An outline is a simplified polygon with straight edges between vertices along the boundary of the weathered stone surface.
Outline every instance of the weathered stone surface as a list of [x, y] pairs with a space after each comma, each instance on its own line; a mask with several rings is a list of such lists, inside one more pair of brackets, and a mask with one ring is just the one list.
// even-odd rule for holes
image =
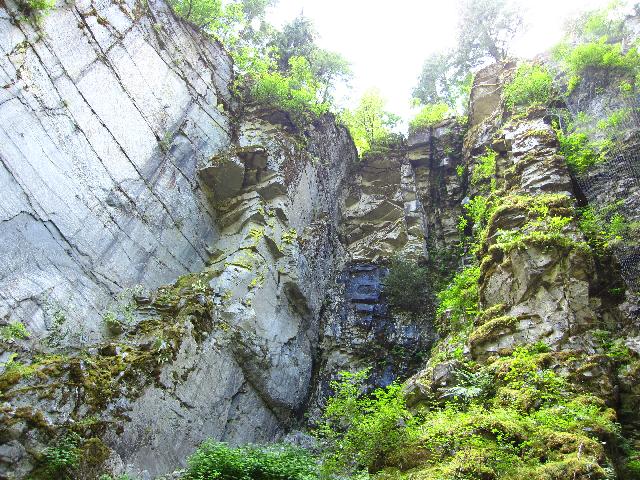
[[[428, 139], [413, 145], [410, 138], [408, 158], [413, 166], [417, 195], [424, 212], [425, 238], [430, 256], [440, 256], [453, 249], [459, 239], [457, 227], [458, 219], [462, 211], [462, 203], [467, 191], [463, 174], [464, 168], [462, 148], [464, 127], [453, 120], [449, 120], [429, 129]], [[429, 147], [426, 151], [420, 143], [428, 143]]]
[[354, 176], [350, 184], [348, 195], [345, 201], [344, 218], [345, 239], [347, 243], [351, 259], [356, 262], [375, 262], [389, 258], [398, 252], [413, 259], [425, 256], [424, 215], [422, 205], [417, 195], [414, 171], [401, 152], [391, 152], [387, 155], [381, 155], [363, 160], [353, 171]]
[[476, 73], [470, 94], [469, 105], [469, 111], [470, 127], [473, 127], [481, 123], [494, 114], [501, 108], [501, 96], [504, 78], [516, 65], [508, 62], [506, 63], [496, 63], [484, 68]]
[[383, 295], [383, 283], [388, 269], [375, 264], [354, 263], [347, 266], [327, 295], [328, 303], [322, 317], [322, 329], [319, 346], [322, 352], [316, 376], [315, 390], [310, 403], [312, 415], [317, 413], [316, 408], [330, 392], [329, 382], [341, 371], [354, 371], [369, 368], [370, 374], [366, 385], [371, 388], [383, 387], [399, 379], [405, 378], [418, 369], [435, 338], [435, 332], [427, 312], [422, 315], [392, 310]]
[[101, 317], [116, 292], [140, 283], [153, 288], [189, 271], [200, 269], [208, 257], [206, 248], [218, 235], [210, 208], [197, 183], [196, 166], [229, 144], [229, 119], [221, 106], [229, 104], [230, 61], [219, 45], [206, 41], [188, 25], [178, 21], [163, 2], [84, 2], [60, 5], [35, 28], [27, 21], [16, 22], [17, 6], [11, 1], [0, 7], [0, 64], [3, 70], [0, 93], [0, 184], [2, 191], [0, 246], [4, 253], [0, 262], [0, 317], [25, 323], [36, 341], [56, 329], [69, 332], [62, 342], [77, 345], [100, 337], [103, 332]]

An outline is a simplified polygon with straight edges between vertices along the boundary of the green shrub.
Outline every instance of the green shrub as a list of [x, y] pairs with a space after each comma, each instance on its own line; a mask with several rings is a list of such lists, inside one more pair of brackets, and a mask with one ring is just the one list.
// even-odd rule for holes
[[[444, 394], [428, 396], [421, 401], [422, 408], [413, 413], [408, 410], [399, 387], [394, 384], [371, 395], [363, 394], [363, 384], [368, 372], [342, 373], [339, 381], [331, 383], [335, 394], [328, 399], [318, 431], [325, 454], [323, 473], [329, 478], [342, 478], [362, 469], [377, 474], [376, 478], [398, 478], [409, 471], [412, 478], [437, 479], [469, 479], [572, 478], [576, 472], [586, 471], [594, 474], [593, 478], [604, 479], [604, 452], [601, 441], [613, 439], [618, 432], [613, 411], [596, 397], [577, 393], [568, 381], [549, 366], [553, 354], [545, 343], [538, 343], [516, 348], [512, 354], [496, 358], [484, 367], [460, 357], [461, 369], [457, 371], [452, 385], [440, 390]], [[417, 380], [430, 382], [431, 374]], [[628, 460], [636, 461], [632, 453]]]
[[598, 122], [597, 127], [598, 130], [607, 132], [619, 130], [629, 120], [631, 113], [630, 109], [626, 108], [624, 108], [617, 110], [613, 111], [608, 117]]
[[564, 71], [568, 74], [567, 89], [569, 94], [581, 81], [583, 73], [591, 68], [605, 69], [613, 71], [621, 75], [635, 77], [640, 69], [640, 55], [635, 46], [624, 52], [622, 42], [610, 43], [605, 35], [598, 40], [579, 44], [572, 47], [565, 44], [556, 48], [555, 55], [560, 62]]
[[340, 380], [330, 382], [334, 393], [328, 400], [322, 415], [322, 419], [316, 433], [324, 444], [324, 453], [323, 470], [325, 474], [337, 473], [342, 475], [356, 472], [362, 469], [375, 470], [384, 460], [386, 456], [411, 441], [415, 419], [407, 409], [400, 385], [395, 383], [383, 389], [377, 389], [370, 395], [363, 394], [363, 384], [368, 374], [367, 369], [356, 373], [340, 372]]
[[319, 100], [319, 91], [321, 86], [314, 76], [308, 61], [302, 57], [291, 57], [289, 61], [290, 71], [287, 75], [276, 71], [265, 73], [257, 78], [252, 90], [252, 94], [255, 100], [259, 101], [290, 112], [299, 117], [311, 114], [320, 115], [328, 111], [328, 105]]
[[0, 327], [0, 339], [7, 341], [18, 339], [25, 339], [29, 337], [29, 333], [23, 323], [18, 321], [13, 321], [7, 325]]
[[391, 307], [396, 309], [414, 313], [422, 313], [427, 308], [429, 272], [427, 268], [419, 266], [414, 262], [405, 261], [395, 256], [390, 262], [388, 275], [384, 278], [382, 291], [388, 302]]
[[486, 196], [478, 195], [474, 197], [464, 206], [465, 212], [473, 222], [475, 226], [481, 226], [486, 224], [491, 215], [493, 208], [493, 202]]
[[617, 69], [624, 72], [634, 73], [640, 65], [640, 57], [636, 49], [632, 48], [623, 53], [622, 43], [607, 43], [606, 38], [601, 38], [599, 41], [580, 44], [571, 49], [564, 59], [570, 73], [579, 75], [589, 68], [600, 68]]
[[603, 253], [624, 240], [633, 237], [633, 232], [637, 229], [637, 225], [628, 221], [618, 210], [620, 206], [620, 201], [599, 209], [591, 205], [579, 209], [579, 227], [596, 253]]
[[448, 105], [444, 103], [437, 103], [435, 104], [428, 104], [422, 107], [422, 108], [418, 113], [409, 123], [410, 130], [415, 131], [423, 128], [432, 126], [444, 120], [450, 113], [450, 109]]
[[626, 465], [626, 466], [630, 473], [640, 476], [640, 455], [638, 455], [638, 459], [633, 459], [628, 461]]
[[552, 77], [546, 67], [537, 65], [524, 64], [519, 66], [512, 81], [504, 87], [503, 95], [506, 107], [510, 109], [521, 106], [527, 107], [536, 104], [543, 104], [547, 103], [551, 100], [553, 88], [552, 81]]
[[486, 397], [491, 390], [493, 382], [493, 376], [485, 369], [481, 369], [477, 371], [467, 371], [459, 369], [455, 374], [457, 385], [445, 388], [442, 398], [451, 398], [462, 403], [466, 403]]
[[226, 444], [209, 440], [204, 442], [188, 460], [188, 465], [185, 473], [182, 478], [186, 480], [309, 480], [317, 479], [317, 464], [314, 458], [302, 449], [287, 445], [273, 445], [268, 447], [264, 446], [251, 445], [239, 447], [231, 447]]
[[39, 17], [44, 15], [48, 13], [55, 5], [55, 0], [19, 0], [18, 5], [21, 11], [26, 15], [35, 17]]
[[[456, 274], [447, 288], [437, 294], [439, 302], [436, 314], [438, 318], [438, 327], [443, 332], [453, 331], [462, 327], [474, 316], [478, 313], [478, 283], [481, 269], [477, 266], [467, 268]], [[445, 323], [443, 316], [448, 311], [448, 318]]]
[[612, 70], [619, 74], [634, 78], [640, 68], [640, 56], [635, 45], [624, 52], [621, 40], [625, 29], [624, 19], [626, 14], [620, 2], [613, 2], [607, 7], [586, 13], [576, 19], [570, 27], [565, 40], [555, 47], [553, 52], [555, 59], [559, 61], [562, 68], [568, 75], [568, 92], [570, 93], [581, 81], [582, 74], [588, 69], [593, 68]]
[[46, 478], [60, 480], [64, 480], [73, 478], [73, 471], [79, 465], [81, 457], [80, 455], [81, 451], [79, 447], [82, 439], [78, 434], [72, 432], [67, 434], [56, 442], [56, 444], [45, 449], [43, 453], [43, 471]]
[[577, 132], [565, 133], [558, 128], [556, 131], [560, 147], [560, 151], [564, 156], [570, 168], [575, 172], [582, 173], [591, 167], [605, 161], [610, 144], [609, 142], [595, 142], [591, 141], [586, 133]]
[[496, 172], [496, 163], [497, 153], [491, 149], [487, 148], [486, 153], [478, 158], [471, 177], [471, 181], [472, 185], [476, 185], [484, 181], [492, 178]]

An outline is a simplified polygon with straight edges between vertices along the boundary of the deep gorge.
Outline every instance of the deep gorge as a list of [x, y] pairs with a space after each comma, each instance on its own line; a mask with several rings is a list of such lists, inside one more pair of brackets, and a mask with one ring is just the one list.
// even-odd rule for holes
[[[408, 409], [452, 415], [449, 426], [424, 430], [421, 438], [371, 462], [371, 478], [446, 478], [635, 479], [640, 475], [640, 334], [638, 278], [640, 244], [633, 228], [609, 246], [585, 230], [585, 212], [610, 212], [590, 220], [603, 230], [614, 211], [631, 226], [640, 221], [637, 98], [622, 95], [619, 72], [592, 68], [564, 99], [523, 109], [506, 103], [503, 91], [518, 72], [515, 60], [489, 65], [476, 72], [470, 92], [468, 118], [449, 118], [415, 131], [379, 152], [360, 158], [348, 129], [329, 112], [302, 123], [286, 111], [256, 102], [243, 102], [234, 89], [233, 62], [224, 48], [175, 15], [163, 1], [78, 1], [56, 7], [39, 26], [18, 18], [13, 0], [0, 4], [0, 190], [2, 194], [0, 228], [0, 324], [22, 324], [29, 334], [3, 337], [0, 380], [0, 479], [44, 478], [43, 451], [73, 431], [82, 465], [70, 478], [130, 475], [134, 478], [178, 478], [188, 456], [207, 438], [237, 445], [286, 441], [306, 445], [340, 371], [370, 370], [363, 386], [366, 392], [400, 382]], [[620, 105], [633, 108], [606, 160], [580, 172], [568, 165], [557, 120], [588, 112], [594, 127]], [[422, 272], [418, 283], [400, 284], [399, 292], [421, 288], [416, 308], [400, 306], [384, 284], [402, 266]], [[502, 475], [501, 455], [512, 457], [515, 471]], [[449, 301], [439, 293], [449, 284], [463, 293]], [[470, 384], [485, 375], [484, 386], [470, 393]], [[632, 27], [628, 44], [638, 39]], [[480, 444], [464, 443], [476, 435]]]

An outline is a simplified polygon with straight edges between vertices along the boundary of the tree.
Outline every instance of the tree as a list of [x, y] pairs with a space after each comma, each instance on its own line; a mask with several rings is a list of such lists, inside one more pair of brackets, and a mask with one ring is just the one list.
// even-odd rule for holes
[[318, 36], [312, 21], [300, 14], [291, 22], [283, 27], [282, 31], [275, 33], [271, 44], [280, 71], [288, 74], [290, 67], [289, 60], [293, 57], [302, 57], [308, 61], [315, 76], [324, 85], [321, 90], [322, 101], [331, 101], [331, 89], [339, 81], [348, 81], [351, 77], [351, 71], [349, 63], [340, 54], [320, 48], [315, 44]]
[[294, 56], [299, 57], [303, 57], [309, 60], [316, 47], [315, 43], [318, 35], [311, 19], [301, 14], [289, 23], [283, 26], [282, 31], [275, 33], [274, 38], [271, 43], [275, 50], [277, 56], [278, 66], [282, 72], [286, 72], [289, 67], [289, 59]]
[[278, 0], [169, 0], [174, 11], [220, 41], [232, 57], [236, 78], [233, 85], [237, 94], [248, 95], [253, 99], [293, 113], [297, 120], [306, 119], [309, 114], [320, 115], [327, 111], [332, 99], [332, 91], [337, 81], [345, 81], [351, 76], [348, 62], [341, 55], [319, 48], [315, 43], [317, 34], [310, 19], [300, 15], [278, 32], [265, 21], [266, 9]]
[[170, 5], [179, 16], [190, 21], [199, 27], [205, 29], [214, 25], [219, 20], [222, 15], [222, 5], [221, 0], [171, 0]]
[[335, 85], [341, 82], [347, 83], [352, 78], [352, 73], [349, 62], [340, 54], [323, 49], [318, 48], [313, 53], [310, 60], [311, 67], [315, 75], [324, 86], [321, 96], [323, 101], [332, 101], [332, 90]]
[[426, 59], [416, 87], [412, 90], [414, 97], [424, 104], [447, 103], [450, 107], [460, 109], [471, 86], [472, 73], [480, 67], [492, 61], [501, 61], [508, 57], [511, 42], [522, 26], [523, 22], [520, 14], [513, 5], [504, 0], [459, 0], [459, 21], [456, 45], [451, 51], [434, 53]]
[[490, 61], [502, 61], [508, 56], [510, 43], [523, 26], [523, 19], [514, 2], [508, 2], [504, 0], [461, 0], [456, 53], [456, 63], [459, 68], [474, 69]]
[[363, 94], [358, 105], [353, 111], [345, 110], [342, 115], [342, 119], [347, 126], [361, 156], [376, 147], [382, 147], [386, 145], [392, 136], [392, 130], [396, 125], [399, 120], [398, 116], [389, 112], [385, 111], [385, 101], [377, 89], [369, 89]]

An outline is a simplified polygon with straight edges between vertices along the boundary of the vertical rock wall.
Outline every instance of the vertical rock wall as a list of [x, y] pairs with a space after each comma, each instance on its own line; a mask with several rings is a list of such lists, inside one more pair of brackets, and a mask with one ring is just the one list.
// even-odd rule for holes
[[209, 204], [199, 188], [196, 170], [201, 162], [229, 145], [231, 129], [225, 105], [229, 105], [230, 60], [219, 45], [207, 40], [183, 22], [178, 21], [163, 2], [62, 2], [37, 26], [20, 19], [16, 4], [10, 1], [0, 7], [0, 180], [2, 192], [0, 242], [0, 318], [24, 322], [38, 340], [56, 329], [63, 343], [77, 345], [98, 338], [103, 331], [100, 320], [115, 293], [138, 284], [153, 288], [203, 266], [208, 257], [207, 248], [218, 236]]

